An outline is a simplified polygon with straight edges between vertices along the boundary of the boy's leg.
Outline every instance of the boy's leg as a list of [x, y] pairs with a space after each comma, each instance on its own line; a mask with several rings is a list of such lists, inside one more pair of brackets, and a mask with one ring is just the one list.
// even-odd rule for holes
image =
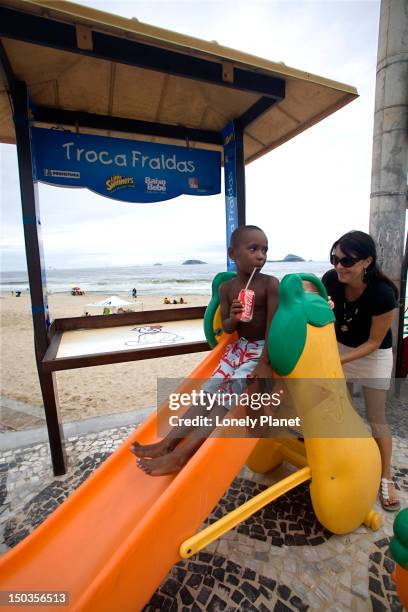
[[[153, 475], [161, 475], [178, 471], [204, 441], [206, 436], [202, 437], [198, 428], [186, 428], [177, 431], [178, 437], [174, 438], [174, 433], [170, 432], [162, 441], [153, 445], [147, 445], [143, 446], [137, 443], [133, 444], [132, 452], [139, 457], [138, 466]], [[210, 379], [201, 387], [209, 393], [215, 393], [223, 387], [222, 382], [228, 381], [231, 374], [237, 373], [239, 378], [238, 369], [231, 364], [228, 356], [234, 356], [235, 348], [240, 341], [228, 346], [222, 357], [218, 366]], [[190, 418], [203, 414], [204, 405], [191, 407], [184, 416]], [[217, 408], [225, 416], [225, 409], [220, 406], [214, 407], [211, 413], [215, 420]], [[255, 349], [260, 354], [263, 346], [254, 346], [251, 342], [251, 349]], [[257, 359], [250, 364], [246, 364], [250, 371], [255, 367]], [[190, 439], [180, 444], [185, 435]], [[207, 427], [204, 434], [208, 435], [209, 431]], [[182, 447], [176, 453], [178, 444]], [[159, 460], [164, 457], [163, 461]]]
[[161, 456], [167, 454], [173, 450], [176, 445], [180, 442], [181, 438], [177, 438], [168, 436], [162, 440], [156, 443], [143, 445], [136, 441], [132, 442], [130, 450], [135, 455], [140, 458], [144, 457], [148, 457], [152, 458]]
[[[139, 458], [157, 458], [172, 452], [185, 436], [194, 428], [190, 427], [177, 428], [177, 437], [170, 431], [164, 439], [155, 444], [143, 445], [137, 442], [132, 443], [131, 451]], [[220, 371], [224, 368], [227, 372], [230, 367], [224, 358], [228, 354], [235, 343], [227, 347], [218, 364], [211, 378], [201, 387], [210, 393], [215, 392], [219, 386], [219, 381], [224, 379], [224, 375]], [[186, 418], [193, 418], [202, 414], [206, 406], [202, 405], [191, 407], [184, 416]]]
[[223, 407], [219, 406], [211, 410], [211, 414], [213, 426], [208, 426], [204, 428], [194, 428], [172, 451], [165, 455], [153, 458], [139, 458], [137, 464], [143, 471], [152, 476], [160, 476], [179, 472], [196, 451], [205, 441], [215, 428], [216, 417], [218, 416], [219, 420], [223, 419], [227, 412]]
[[[198, 427], [191, 429], [184, 439], [177, 438], [178, 442], [169, 453], [153, 458], [140, 458], [137, 462], [138, 466], [149, 475], [156, 476], [178, 473], [196, 451], [205, 441], [216, 427], [217, 417], [219, 423], [228, 414], [233, 414], [237, 417], [241, 411], [241, 416], [244, 416], [245, 410], [239, 404], [233, 407], [231, 411], [220, 405], [214, 406], [208, 414], [212, 420], [212, 424], [202, 428]], [[250, 393], [260, 388], [259, 380], [248, 381], [251, 389]], [[257, 435], [253, 430], [252, 435]], [[242, 392], [242, 384], [239, 391]], [[245, 388], [248, 388], [248, 383]]]
[[[195, 428], [186, 426], [177, 428], [177, 436], [173, 429], [160, 441], [154, 444], [142, 445], [138, 441], [133, 442], [130, 451], [140, 458], [157, 458], [172, 452], [177, 445]], [[193, 418], [202, 414], [206, 406], [200, 405], [190, 407], [187, 412], [183, 416], [183, 418]]]

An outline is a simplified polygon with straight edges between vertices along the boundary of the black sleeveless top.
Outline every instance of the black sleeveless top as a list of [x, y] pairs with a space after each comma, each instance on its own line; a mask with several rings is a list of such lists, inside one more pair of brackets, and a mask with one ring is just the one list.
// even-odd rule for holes
[[[359, 298], [352, 302], [347, 302], [345, 295], [345, 284], [339, 281], [336, 271], [332, 269], [324, 274], [322, 281], [325, 286], [335, 305], [334, 312], [336, 319], [335, 327], [337, 340], [344, 345], [351, 347], [357, 347], [368, 340], [370, 333], [372, 318], [390, 311], [397, 307], [397, 302], [392, 287], [380, 279], [367, 287]], [[379, 348], [384, 349], [392, 347], [392, 333], [390, 328]]]

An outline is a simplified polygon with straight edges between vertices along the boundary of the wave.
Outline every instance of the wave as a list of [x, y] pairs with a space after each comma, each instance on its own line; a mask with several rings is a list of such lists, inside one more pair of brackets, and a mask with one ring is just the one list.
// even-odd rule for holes
[[11, 286], [17, 286], [24, 285], [28, 283], [28, 279], [17, 281], [19, 280], [13, 281], [0, 282], [0, 287], [4, 285]]
[[[137, 290], [139, 296], [151, 294], [165, 296], [197, 294], [203, 295], [211, 293], [211, 282], [217, 272], [225, 271], [225, 266], [221, 264], [208, 264], [193, 266], [176, 265], [150, 266], [142, 267], [92, 268], [72, 270], [46, 270], [47, 287], [48, 293], [65, 293], [70, 292], [73, 286], [79, 286], [87, 293], [103, 294], [107, 295], [120, 294], [130, 297], [134, 286]], [[266, 264], [264, 271], [268, 274], [272, 274], [279, 278], [288, 273], [301, 271], [313, 273], [320, 277], [329, 268], [330, 264], [323, 262], [278, 262]], [[0, 290], [4, 293], [18, 289], [25, 292], [28, 288], [28, 279], [23, 270], [12, 272], [2, 272], [0, 280]]]
[[[150, 281], [150, 284], [187, 284], [208, 283], [212, 283], [212, 277], [209, 277], [205, 279], [189, 279], [171, 278], [155, 279]], [[147, 279], [143, 279], [143, 283], [149, 284], [149, 281]]]

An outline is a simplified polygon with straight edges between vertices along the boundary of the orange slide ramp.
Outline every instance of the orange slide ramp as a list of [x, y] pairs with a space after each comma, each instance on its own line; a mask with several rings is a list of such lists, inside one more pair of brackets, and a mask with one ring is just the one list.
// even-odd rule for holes
[[[175, 563], [180, 560], [179, 551], [180, 544], [195, 533], [232, 481], [257, 443], [257, 439], [235, 439], [209, 438], [178, 475], [152, 478], [137, 468], [134, 456], [129, 450], [130, 441], [137, 440], [143, 444], [156, 440], [156, 415], [152, 415], [118, 450], [51, 515], [30, 535], [0, 559], [0, 591], [60, 591], [69, 592], [69, 610], [128, 611], [141, 609]], [[206, 379], [212, 374], [219, 360], [220, 355], [230, 338], [226, 337], [211, 352], [186, 380], [181, 391], [190, 389], [194, 378]], [[40, 606], [34, 609], [61, 610], [61, 606]]]

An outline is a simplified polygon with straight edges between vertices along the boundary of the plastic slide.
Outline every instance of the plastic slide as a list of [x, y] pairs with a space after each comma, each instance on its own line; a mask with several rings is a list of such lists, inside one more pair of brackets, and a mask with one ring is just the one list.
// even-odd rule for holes
[[[289, 275], [281, 282], [279, 307], [272, 323], [268, 344], [271, 361], [277, 374], [294, 382], [289, 388], [305, 433], [305, 445], [298, 440], [209, 437], [177, 476], [152, 477], [139, 470], [128, 446], [134, 439], [144, 444], [156, 441], [156, 415], [151, 416], [107, 461], [31, 534], [0, 560], [0, 591], [64, 591], [70, 594], [69, 610], [110, 611], [118, 609], [122, 612], [140, 610], [179, 558], [180, 545], [194, 535], [245, 462], [255, 471], [266, 472], [285, 459], [307, 471], [312, 480], [310, 489], [314, 510], [321, 523], [335, 533], [346, 533], [365, 523], [375, 528], [379, 526], [378, 517], [372, 510], [380, 479], [380, 458], [378, 448], [348, 400], [333, 328], [333, 315], [327, 304], [327, 295], [318, 278], [305, 275]], [[178, 391], [187, 392], [195, 388], [196, 379], [206, 379], [212, 374], [226, 345], [234, 337], [221, 334], [218, 302], [218, 285], [232, 276], [227, 273], [216, 277], [204, 324], [206, 336], [213, 349]], [[304, 293], [300, 276], [312, 280], [322, 295]], [[316, 386], [310, 386], [310, 379], [320, 379]]]
[[[114, 610], [133, 611], [141, 609], [175, 563], [180, 560], [179, 549], [181, 542], [195, 533], [226, 490], [256, 444], [257, 439], [225, 439], [210, 437], [177, 476], [151, 477], [137, 468], [135, 458], [129, 450], [130, 442], [150, 443], [156, 440], [156, 416], [152, 415], [118, 450], [51, 515], [33, 532], [0, 559], [0, 591], [63, 591], [69, 593], [69, 610], [110, 611]], [[225, 336], [188, 378], [180, 391], [189, 391], [193, 385], [192, 379], [206, 379], [212, 374], [219, 360], [220, 354], [232, 337]], [[62, 609], [47, 605], [44, 610]]]

